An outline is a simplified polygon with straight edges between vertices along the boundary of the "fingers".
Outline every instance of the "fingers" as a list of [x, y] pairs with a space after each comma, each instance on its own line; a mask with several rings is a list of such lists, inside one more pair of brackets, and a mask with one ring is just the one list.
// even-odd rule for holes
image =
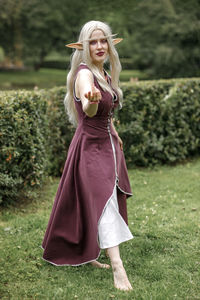
[[90, 92], [90, 91], [87, 93], [85, 93], [85, 97], [91, 102], [99, 102], [101, 99], [101, 94], [98, 90], [98, 92]]
[[99, 90], [94, 86], [93, 85], [92, 89], [93, 90], [86, 93], [85, 94], [84, 96], [89, 100], [91, 104], [95, 103], [96, 104], [97, 102], [98, 104], [101, 99], [101, 94]]

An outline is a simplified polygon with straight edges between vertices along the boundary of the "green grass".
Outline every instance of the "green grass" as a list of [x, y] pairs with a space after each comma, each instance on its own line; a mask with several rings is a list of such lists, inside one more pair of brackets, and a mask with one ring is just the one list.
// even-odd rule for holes
[[[38, 196], [36, 201], [1, 210], [0, 231], [1, 235], [0, 240], [0, 299], [76, 299], [87, 300], [129, 299], [144, 300], [200, 299], [200, 184], [200, 158], [181, 165], [173, 167], [165, 166], [152, 169], [134, 169], [129, 171], [134, 196], [128, 200], [129, 226], [135, 237], [134, 239], [121, 245], [121, 255], [130, 280], [133, 285], [133, 291], [128, 293], [118, 291], [114, 288], [111, 270], [105, 270], [95, 269], [89, 265], [77, 267], [54, 267], [41, 259], [42, 251], [40, 247], [46, 227], [59, 179], [49, 180]], [[102, 251], [101, 261], [108, 261]]]
[[33, 89], [34, 87], [43, 88], [50, 88], [56, 86], [64, 86], [66, 82], [66, 79], [67, 73], [65, 70], [49, 69], [41, 69], [38, 71], [12, 71], [0, 72], [0, 89], [4, 90], [11, 89], [22, 89], [20, 88]]
[[[66, 82], [67, 70], [49, 69], [41, 69], [38, 71], [12, 71], [0, 72], [0, 90], [20, 89], [22, 88], [29, 89], [33, 89], [34, 87], [43, 88], [51, 88], [55, 86], [65, 86]], [[129, 81], [130, 78], [134, 78], [145, 79], [146, 75], [139, 71], [135, 70], [125, 70], [121, 72], [120, 79], [122, 81]]]
[[129, 79], [133, 80], [131, 79], [136, 80], [134, 79], [143, 80], [148, 79], [148, 75], [145, 73], [141, 71], [137, 70], [122, 70], [122, 72], [120, 74], [120, 81], [122, 82], [126, 82], [131, 80]]

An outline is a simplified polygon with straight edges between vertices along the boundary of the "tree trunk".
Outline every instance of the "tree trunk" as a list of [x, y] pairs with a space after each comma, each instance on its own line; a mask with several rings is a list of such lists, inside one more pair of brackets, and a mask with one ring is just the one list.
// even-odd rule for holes
[[38, 61], [38, 63], [37, 61], [34, 65], [34, 69], [35, 71], [39, 71], [39, 69], [40, 69], [42, 64], [44, 61], [44, 59], [47, 54], [44, 50], [41, 50], [40, 57]]

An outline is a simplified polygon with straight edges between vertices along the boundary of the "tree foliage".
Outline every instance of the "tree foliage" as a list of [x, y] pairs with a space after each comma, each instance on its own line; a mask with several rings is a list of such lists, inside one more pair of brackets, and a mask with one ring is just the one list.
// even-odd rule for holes
[[29, 65], [33, 65], [37, 68], [39, 68], [46, 55], [53, 50], [63, 54], [71, 54], [70, 50], [65, 48], [64, 45], [69, 42], [76, 41], [81, 26], [86, 22], [93, 19], [101, 20], [109, 23], [115, 32], [125, 39], [118, 47], [120, 56], [131, 60], [130, 68], [147, 70], [152, 77], [173, 77], [198, 76], [200, 68], [199, 50], [200, 42], [200, 5], [198, 0], [134, 0], [130, 1], [126, 0], [116, 0], [115, 3], [103, 0], [99, 2], [95, 0], [76, 0], [76, 2], [68, 0], [43, 0], [42, 2], [38, 0], [0, 0], [0, 46], [3, 47], [6, 56], [6, 60], [20, 66], [24, 64]]

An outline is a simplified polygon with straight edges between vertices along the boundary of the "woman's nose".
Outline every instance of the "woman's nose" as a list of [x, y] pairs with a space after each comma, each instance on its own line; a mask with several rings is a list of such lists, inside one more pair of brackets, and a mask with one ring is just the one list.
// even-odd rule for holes
[[97, 48], [102, 48], [102, 44], [101, 41], [98, 41], [97, 44]]

